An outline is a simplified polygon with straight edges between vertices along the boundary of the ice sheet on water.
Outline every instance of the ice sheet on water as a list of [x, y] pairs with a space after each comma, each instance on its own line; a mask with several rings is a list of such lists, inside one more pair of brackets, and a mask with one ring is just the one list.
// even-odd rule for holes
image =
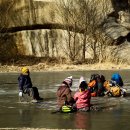
[[55, 110], [57, 107], [57, 102], [55, 100], [51, 100], [49, 101], [44, 101], [38, 104], [37, 107], [39, 108], [43, 108], [45, 110]]
[[0, 95], [5, 93], [6, 91], [4, 89], [0, 89]]
[[8, 90], [0, 89], [0, 95], [7, 95], [12, 94], [10, 95], [14, 94], [17, 94], [18, 92], [18, 90]]

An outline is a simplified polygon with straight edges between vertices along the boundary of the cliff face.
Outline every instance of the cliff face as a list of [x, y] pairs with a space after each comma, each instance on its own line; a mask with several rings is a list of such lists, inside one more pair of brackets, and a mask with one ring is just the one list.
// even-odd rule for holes
[[[63, 20], [64, 12], [60, 6], [61, 2], [52, 0], [20, 0], [18, 1], [14, 0], [10, 1], [6, 0], [1, 0], [0, 5], [2, 9], [1, 12], [1, 19], [0, 23], [1, 31], [1, 39], [0, 48], [6, 48], [5, 54], [2, 58], [7, 57], [11, 57], [11, 55], [15, 55], [16, 53], [22, 55], [30, 55], [39, 57], [43, 57], [47, 56], [52, 57], [68, 57], [69, 55], [66, 50], [70, 47], [68, 41], [70, 38], [68, 34], [68, 22]], [[110, 39], [114, 40], [113, 44], [119, 44], [127, 40], [129, 43], [130, 27], [129, 0], [100, 0], [96, 0], [95, 3], [98, 3], [95, 9], [98, 13], [100, 18], [100, 22], [103, 30], [107, 35]], [[82, 31], [74, 31], [73, 23], [69, 22], [70, 27], [69, 27], [72, 37], [76, 37], [76, 46], [77, 50], [79, 50], [77, 58], [80, 58], [80, 54], [82, 45], [83, 34]], [[91, 52], [86, 53], [86, 57], [92, 57]], [[10, 42], [10, 47], [6, 46], [6, 42]], [[76, 4], [77, 9], [76, 11], [80, 9]], [[6, 53], [10, 51], [8, 49], [13, 50], [9, 53]], [[0, 52], [1, 56], [2, 54], [4, 52]], [[57, 6], [59, 10], [57, 12]], [[81, 30], [80, 28], [76, 30]], [[71, 18], [69, 18], [71, 22]], [[74, 51], [76, 54], [75, 50]]]
[[[5, 26], [12, 27], [22, 26], [26, 26], [38, 24], [53, 23], [57, 23], [66, 24], [64, 23], [63, 22], [63, 17], [61, 13], [63, 9], [60, 5], [65, 3], [61, 2], [63, 1], [61, 0], [21, 0], [17, 1], [13, 0], [11, 1], [5, 0], [1, 0], [0, 6], [4, 9], [1, 12], [1, 14], [3, 14], [9, 18], [5, 19], [3, 25], [2, 23], [2, 27], [5, 23]], [[103, 11], [105, 11], [105, 15], [106, 15], [112, 12], [113, 10], [112, 4], [110, 0], [109, 1], [105, 0], [100, 0], [100, 2], [97, 0], [91, 4], [99, 3], [98, 4], [96, 10], [101, 16], [102, 14], [102, 19], [104, 19], [104, 12], [102, 12], [103, 9], [101, 8], [107, 7], [107, 9]], [[75, 8], [79, 9], [78, 5], [73, 5], [72, 3], [68, 3], [69, 6], [78, 6]], [[64, 1], [66, 1], [65, 4], [68, 1], [66, 0], [62, 0]], [[57, 8], [59, 8], [58, 11], [60, 12], [57, 12]], [[88, 5], [90, 3], [89, 1]]]
[[117, 40], [121, 38], [119, 37], [124, 37], [128, 40], [129, 39], [127, 39], [130, 32], [130, 12], [129, 14], [130, 8], [129, 1], [127, 0], [112, 0], [113, 10], [114, 8], [113, 13], [112, 11], [109, 15], [108, 13], [108, 17], [107, 20], [104, 25], [105, 31], [108, 35], [109, 36], [112, 38]]

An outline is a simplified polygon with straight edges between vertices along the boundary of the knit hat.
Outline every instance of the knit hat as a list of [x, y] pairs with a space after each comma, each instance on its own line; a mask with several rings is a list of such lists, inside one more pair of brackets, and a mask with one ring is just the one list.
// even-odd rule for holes
[[88, 86], [86, 81], [82, 75], [79, 80], [79, 87], [82, 91], [83, 90], [87, 89]]
[[81, 82], [85, 81], [86, 82], [83, 76], [81, 76], [79, 80], [79, 84], [81, 84]]
[[70, 88], [72, 85], [73, 80], [71, 79], [74, 77], [70, 76], [66, 78], [65, 78], [63, 82], [67, 83], [67, 84]]

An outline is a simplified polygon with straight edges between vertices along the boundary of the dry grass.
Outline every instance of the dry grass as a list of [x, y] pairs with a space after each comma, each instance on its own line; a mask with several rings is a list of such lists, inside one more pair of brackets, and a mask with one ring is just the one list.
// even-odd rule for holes
[[[118, 64], [106, 63], [88, 64], [75, 65], [65, 64], [58, 64], [54, 63], [56, 64], [39, 63], [38, 64], [32, 65], [24, 65], [29, 68], [31, 72], [37, 72], [52, 71], [76, 71], [85, 70], [83, 71], [88, 70], [117, 70], [126, 69], [130, 69], [130, 65], [124, 64]], [[20, 71], [22, 67], [23, 66], [15, 65], [1, 65], [0, 68], [0, 72], [20, 72]]]

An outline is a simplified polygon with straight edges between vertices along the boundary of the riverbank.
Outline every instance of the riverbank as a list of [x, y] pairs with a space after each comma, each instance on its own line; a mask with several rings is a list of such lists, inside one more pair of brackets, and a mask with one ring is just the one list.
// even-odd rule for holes
[[31, 72], [37, 72], [52, 71], [81, 71], [86, 70], [84, 71], [91, 70], [117, 70], [130, 69], [130, 65], [124, 64], [119, 64], [105, 63], [89, 64], [72, 65], [68, 64], [49, 64], [43, 63], [39, 63], [35, 65], [29, 65], [31, 66], [27, 65], [28, 66], [24, 65], [21, 66], [17, 65], [0, 65], [0, 70], [1, 74], [3, 72], [20, 72], [21, 68], [24, 66], [28, 67]]

